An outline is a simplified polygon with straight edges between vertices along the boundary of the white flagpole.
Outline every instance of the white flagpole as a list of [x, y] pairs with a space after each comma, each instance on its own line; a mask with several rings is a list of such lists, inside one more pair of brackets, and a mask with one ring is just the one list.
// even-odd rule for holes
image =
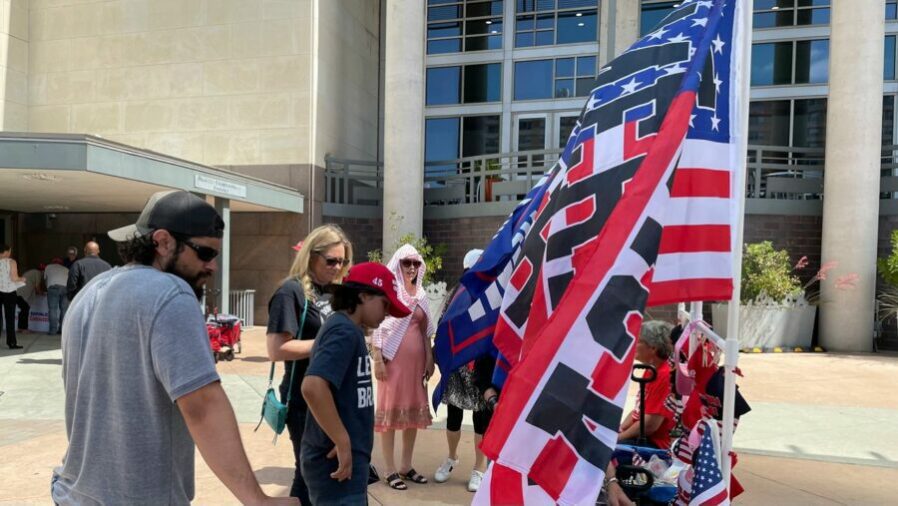
[[732, 245], [733, 269], [733, 293], [728, 307], [726, 347], [725, 352], [725, 383], [724, 388], [725, 402], [723, 408], [723, 429], [720, 460], [724, 484], [730, 492], [731, 460], [729, 455], [733, 445], [735, 394], [735, 370], [738, 364], [739, 352], [739, 325], [741, 290], [741, 270], [747, 164], [748, 121], [749, 117], [751, 54], [753, 0], [741, 0], [736, 3], [735, 24], [738, 44], [735, 49], [741, 52], [736, 59], [736, 74], [739, 78], [739, 116], [735, 131], [738, 136], [738, 152], [739, 156], [734, 175], [734, 197], [736, 201], [737, 219], [734, 244]]

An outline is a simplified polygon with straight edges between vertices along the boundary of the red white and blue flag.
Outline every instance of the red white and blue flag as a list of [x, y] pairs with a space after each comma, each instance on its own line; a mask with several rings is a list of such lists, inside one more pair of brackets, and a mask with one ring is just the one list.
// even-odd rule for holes
[[495, 463], [475, 498], [474, 504], [510, 504], [531, 503], [588, 504], [598, 495], [616, 440], [643, 312], [646, 306], [682, 300], [729, 299], [732, 291], [733, 230], [737, 219], [732, 189], [738, 187], [740, 119], [736, 94], [739, 86], [735, 22], [745, 3], [720, 0], [686, 0], [654, 30], [603, 69], [553, 175], [549, 178], [522, 239], [504, 270], [502, 299], [492, 341], [512, 367], [482, 448]]
[[718, 458], [719, 453], [719, 440], [717, 440], [719, 432], [717, 426], [708, 421], [702, 421], [705, 426], [698, 449], [692, 454], [693, 466], [693, 473], [691, 495], [689, 506], [707, 506], [730, 505], [727, 488], [725, 487]]

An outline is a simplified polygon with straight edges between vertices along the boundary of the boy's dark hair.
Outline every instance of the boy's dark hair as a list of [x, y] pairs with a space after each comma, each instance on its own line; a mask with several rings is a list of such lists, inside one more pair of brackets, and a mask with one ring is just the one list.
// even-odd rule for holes
[[5, 243], [0, 243], [0, 253], [3, 253], [10, 250], [11, 248], [11, 246]]
[[[147, 235], [133, 238], [129, 241], [117, 243], [118, 252], [122, 260], [126, 263], [135, 263], [148, 266], [153, 264], [156, 254], [156, 244], [152, 237], [152, 233]], [[182, 251], [184, 247], [184, 243], [177, 237], [172, 236], [176, 242], [176, 252]]]
[[331, 308], [335, 311], [345, 311], [352, 315], [362, 302], [359, 296], [362, 292], [372, 295], [385, 295], [382, 291], [363, 285], [352, 283], [347, 283], [339, 285], [334, 289], [331, 301]]

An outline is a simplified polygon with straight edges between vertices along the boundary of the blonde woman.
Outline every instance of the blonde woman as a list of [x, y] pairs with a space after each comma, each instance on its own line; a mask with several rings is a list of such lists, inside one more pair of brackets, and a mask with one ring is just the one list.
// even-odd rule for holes
[[[352, 246], [345, 234], [338, 226], [329, 224], [316, 228], [292, 249], [297, 251], [287, 278], [283, 281], [269, 302], [269, 317], [267, 329], [267, 348], [270, 361], [285, 361], [285, 373], [280, 386], [281, 398], [285, 403], [292, 376], [292, 389], [289, 404], [286, 424], [293, 447], [295, 459], [295, 470], [290, 495], [300, 499], [301, 504], [309, 504], [309, 492], [300, 470], [300, 458], [301, 444], [308, 408], [301, 394], [301, 385], [307, 369], [314, 340], [325, 319], [333, 312], [330, 303], [330, 296], [323, 293], [323, 287], [333, 283], [340, 283], [351, 266]], [[305, 309], [306, 314], [301, 330], [300, 325]]]
[[[435, 331], [435, 323], [431, 315], [423, 282], [426, 266], [420, 254], [413, 246], [406, 244], [399, 248], [393, 256], [387, 266], [397, 279], [400, 301], [412, 311], [409, 316], [402, 318], [387, 318], [374, 332], [372, 338], [375, 377], [378, 381], [377, 400], [375, 414], [375, 431], [381, 433], [381, 444], [386, 466], [386, 482], [394, 490], [407, 490], [406, 480], [420, 484], [427, 483], [427, 479], [413, 468], [411, 463], [417, 431], [428, 427], [432, 422], [425, 384], [434, 371], [430, 337]], [[403, 444], [400, 467], [396, 467], [394, 458], [395, 436], [396, 431], [402, 431]]]

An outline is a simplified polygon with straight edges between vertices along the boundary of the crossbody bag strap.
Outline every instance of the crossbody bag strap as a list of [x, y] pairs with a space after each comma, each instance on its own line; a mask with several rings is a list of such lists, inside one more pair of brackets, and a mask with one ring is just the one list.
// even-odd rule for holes
[[[302, 332], [307, 313], [308, 307], [308, 299], [304, 297], [304, 305], [299, 327], [296, 335], [293, 339], [298, 339]], [[293, 365], [291, 368], [291, 372], [286, 401], [285, 404], [289, 409], [290, 400], [292, 395], [292, 390], [293, 382], [296, 366], [296, 361], [293, 361]], [[274, 364], [272, 364], [272, 374], [274, 369]], [[285, 363], [286, 366], [286, 360]]]

